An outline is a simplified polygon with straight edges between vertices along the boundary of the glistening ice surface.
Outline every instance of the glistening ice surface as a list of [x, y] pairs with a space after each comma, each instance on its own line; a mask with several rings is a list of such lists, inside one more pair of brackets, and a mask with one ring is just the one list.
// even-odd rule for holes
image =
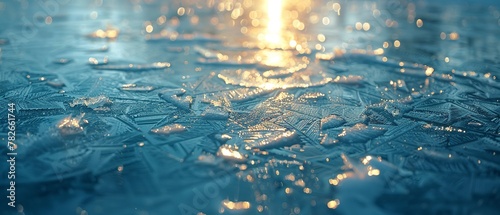
[[95, 0], [90, 1], [64, 0], [5, 1], [0, 1], [0, 81], [1, 159], [8, 160], [8, 103], [15, 103], [16, 141], [15, 208], [8, 206], [9, 163], [1, 161], [1, 214], [46, 214], [57, 215], [132, 214], [136, 215], [177, 214], [345, 214], [500, 214], [500, 5], [499, 1], [403, 0], [346, 1], [304, 0], [231, 0], [172, 1], [144, 0], [119, 1]]

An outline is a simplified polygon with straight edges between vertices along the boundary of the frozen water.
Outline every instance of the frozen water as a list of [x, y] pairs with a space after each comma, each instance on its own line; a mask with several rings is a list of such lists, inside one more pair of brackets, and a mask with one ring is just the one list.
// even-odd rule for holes
[[83, 132], [84, 130], [82, 126], [80, 124], [84, 115], [83, 113], [82, 115], [81, 115], [77, 117], [73, 117], [69, 116], [65, 118], [58, 122], [57, 127], [58, 127], [60, 132], [63, 136], [79, 134]]
[[343, 118], [337, 115], [333, 114], [332, 115], [325, 117], [321, 119], [321, 128], [323, 129], [334, 128], [338, 127], [342, 125], [346, 122]]
[[338, 133], [338, 137], [341, 141], [350, 142], [365, 142], [368, 140], [372, 139], [385, 133], [386, 129], [380, 127], [370, 126], [360, 123], [358, 123], [354, 125], [354, 126], [343, 129], [343, 130], [339, 135]]
[[221, 146], [218, 151], [217, 154], [218, 156], [230, 161], [239, 162], [244, 162], [246, 159], [238, 150], [232, 147], [228, 146]]
[[64, 58], [60, 58], [53, 61], [55, 64], [60, 64], [62, 65], [70, 63], [72, 60], [73, 59]]
[[82, 105], [93, 109], [100, 107], [101, 107], [113, 104], [112, 103], [112, 101], [107, 97], [103, 95], [99, 95], [101, 96], [93, 97], [84, 97], [73, 100], [73, 102], [69, 103], [70, 107], [74, 107], [78, 105]]
[[119, 64], [113, 65], [109, 64], [103, 65], [99, 65], [99, 63], [95, 64], [92, 65], [96, 65], [92, 68], [94, 69], [101, 70], [109, 70], [130, 71], [138, 71], [153, 70], [157, 70], [164, 69], [170, 67], [170, 63], [166, 62], [154, 62], [156, 63], [146, 64]]
[[171, 124], [173, 125], [168, 125], [158, 128], [153, 129], [150, 131], [156, 134], [167, 135], [178, 133], [180, 133], [186, 131], [186, 127], [183, 126], [179, 124]]
[[208, 106], [201, 114], [202, 118], [210, 120], [224, 120], [228, 118], [229, 117], [229, 113], [225, 111], [220, 108], [212, 107]]
[[253, 147], [259, 149], [266, 149], [280, 147], [295, 144], [295, 143], [297, 136], [295, 132], [293, 131], [285, 131], [285, 132], [272, 135], [269, 137], [264, 137], [264, 139], [254, 144]]
[[148, 92], [154, 90], [154, 87], [152, 86], [138, 86], [135, 84], [123, 84], [120, 89], [124, 91], [144, 92]]
[[93, 57], [90, 57], [88, 60], [89, 65], [96, 66], [104, 65], [108, 64], [108, 59], [109, 58], [105, 57], [100, 61], [97, 59]]
[[[444, 0], [384, 0], [362, 1], [299, 0], [129, 1], [108, 0], [104, 1], [0, 1], [0, 100], [4, 106], [0, 111], [1, 139], [8, 140], [8, 103], [16, 103], [16, 208], [7, 207], [7, 197], [0, 201], [0, 214], [298, 214], [498, 214], [500, 198], [500, 36], [500, 6], [497, 0]], [[7, 177], [8, 168], [2, 164], [0, 175]], [[9, 150], [4, 146], [0, 151], [4, 159]], [[2, 188], [10, 184], [4, 177], [0, 182]]]
[[161, 98], [179, 108], [186, 111], [189, 111], [192, 103], [193, 102], [193, 98], [190, 96], [180, 97], [176, 95], [167, 95], [163, 94], [159, 96], [161, 97]]

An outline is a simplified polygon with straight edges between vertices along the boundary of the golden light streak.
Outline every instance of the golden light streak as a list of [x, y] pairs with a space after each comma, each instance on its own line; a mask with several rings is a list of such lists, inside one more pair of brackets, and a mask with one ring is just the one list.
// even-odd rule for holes
[[221, 146], [218, 151], [217, 154], [219, 156], [224, 158], [228, 160], [238, 161], [242, 161], [246, 159], [245, 158], [243, 154], [242, 154], [236, 149], [232, 147], [226, 146]]
[[224, 200], [222, 203], [223, 206], [230, 210], [245, 210], [250, 208], [250, 202], [247, 201], [235, 202], [228, 200]]
[[273, 48], [279, 47], [283, 41], [282, 32], [282, 18], [283, 0], [268, 0], [267, 2], [267, 6], [268, 22], [265, 36], [265, 40], [268, 44], [270, 46]]

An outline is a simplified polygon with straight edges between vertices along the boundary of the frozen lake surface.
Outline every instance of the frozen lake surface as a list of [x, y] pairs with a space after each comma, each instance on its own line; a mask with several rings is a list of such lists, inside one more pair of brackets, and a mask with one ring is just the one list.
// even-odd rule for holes
[[[168, 214], [446, 214], [498, 214], [500, 210], [500, 10], [499, 1], [376, 0], [372, 1], [250, 0], [165, 1], [151, 0], [110, 1], [40, 0], [36, 1], [0, 1], [0, 101], [1, 139], [7, 147], [9, 112], [15, 115], [15, 146], [0, 148], [1, 158], [8, 159], [11, 150], [16, 152], [15, 208], [8, 207], [9, 198], [2, 197], [0, 214], [90, 214], [124, 214], [145, 215]], [[4, 162], [0, 170], [2, 194], [9, 196], [8, 163]], [[15, 104], [15, 111], [9, 111], [9, 103]]]

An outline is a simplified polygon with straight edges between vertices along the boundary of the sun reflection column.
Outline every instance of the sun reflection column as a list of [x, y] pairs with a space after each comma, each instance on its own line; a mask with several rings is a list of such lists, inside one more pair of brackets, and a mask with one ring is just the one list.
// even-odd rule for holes
[[266, 42], [270, 48], [278, 48], [282, 46], [283, 40], [282, 29], [283, 31], [282, 20], [283, 0], [267, 0], [267, 6], [268, 22], [265, 37]]

